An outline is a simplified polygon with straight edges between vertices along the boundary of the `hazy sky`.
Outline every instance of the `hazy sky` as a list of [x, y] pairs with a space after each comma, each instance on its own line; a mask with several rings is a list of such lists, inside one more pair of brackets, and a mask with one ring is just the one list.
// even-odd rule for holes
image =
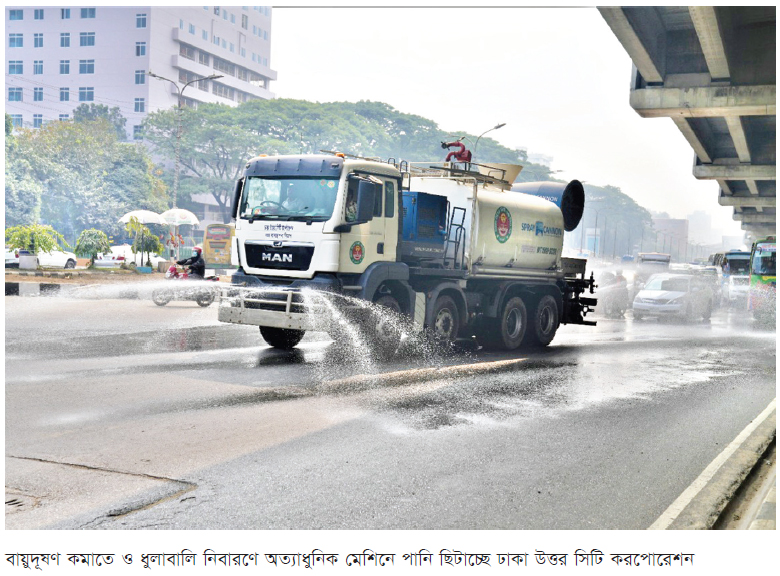
[[368, 100], [385, 102], [400, 111], [428, 117], [445, 130], [464, 130], [476, 135], [503, 121], [506, 126], [487, 135], [507, 146], [554, 157], [552, 167], [561, 178], [576, 178], [594, 185], [616, 185], [641, 205], [682, 219], [697, 209], [711, 213], [714, 225], [728, 235], [742, 235], [739, 223], [732, 220], [733, 209], [717, 205], [718, 185], [713, 181], [698, 181], [692, 176], [693, 150], [669, 118], [643, 119], [628, 105], [632, 62], [595, 8], [295, 8], [275, 7], [273, 14], [272, 66], [279, 74], [271, 89], [279, 97], [323, 102]]

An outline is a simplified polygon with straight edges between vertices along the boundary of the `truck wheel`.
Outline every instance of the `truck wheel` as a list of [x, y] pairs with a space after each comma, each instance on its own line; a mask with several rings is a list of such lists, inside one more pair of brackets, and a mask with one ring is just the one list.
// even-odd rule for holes
[[152, 293], [152, 299], [155, 304], [159, 306], [164, 306], [172, 300], [173, 296], [173, 291], [166, 289], [155, 289]]
[[286, 350], [290, 350], [296, 346], [301, 340], [305, 334], [304, 330], [287, 329], [261, 326], [260, 332], [264, 340], [272, 347]]
[[397, 319], [401, 312], [401, 308], [396, 298], [391, 295], [383, 295], [375, 301], [375, 305], [389, 312], [384, 311], [373, 313], [371, 320], [371, 333], [373, 337], [374, 350], [382, 359], [386, 359], [392, 356], [398, 348], [400, 341], [400, 330], [397, 323]]
[[196, 301], [199, 306], [204, 307], [208, 307], [214, 301], [215, 295], [211, 290], [202, 290], [196, 297]]
[[432, 324], [431, 328], [435, 337], [443, 342], [453, 342], [457, 337], [459, 329], [459, 312], [454, 300], [448, 296], [442, 296], [437, 299], [433, 314]]
[[553, 339], [559, 325], [559, 313], [557, 304], [555, 298], [550, 295], [544, 295], [537, 303], [530, 321], [530, 328], [527, 333], [528, 343], [533, 346], [548, 346]]
[[483, 325], [481, 332], [481, 339], [487, 347], [511, 351], [517, 349], [521, 344], [526, 333], [527, 319], [527, 313], [525, 305], [522, 299], [518, 297], [512, 297], [504, 304], [498, 322], [498, 326], [487, 327]]

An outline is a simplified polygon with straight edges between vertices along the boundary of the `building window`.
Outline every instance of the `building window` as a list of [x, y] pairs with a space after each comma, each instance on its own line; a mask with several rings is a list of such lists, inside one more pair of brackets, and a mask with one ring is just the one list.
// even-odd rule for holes
[[268, 39], [268, 34], [267, 30], [264, 30], [263, 33], [263, 39], [266, 40]]
[[145, 56], [146, 54], [146, 42], [136, 42], [136, 48], [135, 52], [136, 56]]
[[38, 75], [43, 74], [43, 61], [41, 60], [35, 60], [34, 63], [33, 73], [34, 75]]
[[134, 125], [133, 128], [133, 139], [138, 140], [142, 139], [143, 135], [142, 129], [142, 125]]
[[35, 87], [34, 90], [34, 101], [43, 101], [43, 88], [41, 87]]
[[62, 9], [61, 10], [61, 19], [70, 19], [70, 8], [64, 8]]
[[79, 74], [94, 74], [94, 60], [79, 60]]
[[69, 119], [69, 114], [59, 114], [59, 120], [61, 121], [65, 121]]
[[191, 60], [195, 60], [195, 49], [192, 47], [185, 44], [180, 44], [180, 56]]
[[60, 63], [60, 74], [69, 74], [69, 60], [61, 60]]
[[81, 8], [81, 18], [84, 19], [95, 18], [96, 16], [96, 10], [93, 6], [93, 8]]
[[263, 65], [267, 67], [268, 66], [268, 62], [267, 58], [263, 58]]
[[210, 65], [210, 58], [208, 53], [201, 51], [199, 51], [198, 56], [198, 60], [200, 64], [208, 66]]
[[233, 100], [234, 96], [234, 89], [217, 82], [212, 82], [212, 92], [216, 95], [228, 99]]
[[223, 11], [223, 19], [227, 21], [228, 19], [228, 13], [227, 11]]
[[135, 73], [135, 84], [137, 85], [141, 85], [145, 84], [146, 72], [143, 70], [136, 70]]
[[248, 29], [248, 16], [246, 15], [242, 15], [241, 26], [244, 29]]
[[60, 88], [60, 101], [68, 101], [70, 100], [69, 95], [69, 88], [65, 87], [67, 88]]
[[218, 46], [220, 42], [220, 41], [219, 37], [215, 35], [212, 40], [213, 44], [217, 45]]
[[141, 13], [136, 15], [136, 27], [139, 28], [146, 28], [147, 26], [147, 16], [145, 13]]
[[80, 35], [80, 46], [84, 47], [89, 46], [95, 46], [95, 32], [81, 32]]
[[202, 31], [202, 39], [207, 41], [208, 39], [208, 33], [205, 29], [203, 30]]
[[43, 120], [42, 118], [42, 114], [34, 114], [33, 117], [33, 128], [40, 128], [42, 125]]
[[218, 16], [220, 13], [220, 7], [216, 6], [214, 8], [214, 14]]
[[23, 97], [22, 88], [18, 87], [9, 87], [8, 92], [8, 101], [14, 101], [19, 102], [23, 101]]
[[222, 39], [221, 41], [222, 49], [227, 48], [227, 43], [225, 39]]
[[245, 48], [241, 48], [240, 52], [241, 56], [245, 58], [246, 56], [246, 50]]
[[255, 25], [253, 25], [253, 35], [257, 35], [257, 26]]
[[21, 128], [23, 124], [23, 118], [21, 114], [11, 114], [10, 116], [12, 120], [12, 123], [15, 128]]
[[13, 60], [9, 62], [9, 74], [23, 74], [23, 61], [19, 60]]
[[235, 24], [236, 20], [235, 19], [235, 15], [233, 14], [231, 14], [230, 17], [231, 24]]
[[19, 48], [23, 47], [23, 34], [19, 33], [13, 33], [9, 35], [9, 48]]
[[188, 30], [190, 34], [194, 35], [196, 31], [196, 29], [195, 25], [191, 24], [188, 25]]
[[94, 100], [94, 87], [79, 87], [79, 101], [83, 102], [92, 101]]
[[229, 46], [229, 50], [234, 53], [235, 51], [235, 45], [232, 43], [230, 43]]
[[142, 113], [145, 112], [145, 99], [143, 98], [135, 98], [134, 101], [134, 111]]
[[34, 47], [36, 48], [43, 47], [43, 33], [35, 33], [34, 36]]
[[70, 33], [61, 33], [60, 36], [60, 46], [63, 47], [70, 47]]
[[42, 9], [35, 9], [34, 12], [34, 19], [37, 20], [43, 20], [44, 18], [44, 10]]
[[23, 10], [19, 9], [15, 9], [17, 10], [9, 10], [9, 19], [12, 20], [23, 20]]

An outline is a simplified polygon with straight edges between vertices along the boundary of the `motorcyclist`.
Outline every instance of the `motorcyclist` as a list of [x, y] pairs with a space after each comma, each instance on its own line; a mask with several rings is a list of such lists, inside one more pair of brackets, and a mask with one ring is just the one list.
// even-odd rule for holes
[[189, 267], [189, 276], [198, 279], [203, 279], [205, 276], [205, 269], [206, 267], [205, 262], [202, 256], [202, 248], [199, 246], [194, 246], [191, 257], [186, 259], [180, 260], [176, 262], [178, 265], [187, 266]]

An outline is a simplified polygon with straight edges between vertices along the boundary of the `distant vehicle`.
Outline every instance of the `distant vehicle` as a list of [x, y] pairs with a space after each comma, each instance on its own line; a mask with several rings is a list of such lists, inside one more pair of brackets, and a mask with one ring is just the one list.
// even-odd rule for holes
[[5, 268], [19, 268], [19, 250], [5, 247]]
[[231, 260], [233, 240], [235, 232], [235, 227], [231, 224], [209, 224], [206, 228], [204, 235], [203, 246], [203, 257], [208, 267], [229, 267], [233, 264]]
[[750, 282], [748, 298], [748, 309], [753, 312], [754, 317], [772, 319], [776, 314], [776, 237], [772, 236], [754, 243], [751, 253], [750, 266]]
[[721, 291], [723, 299], [727, 301], [731, 300], [729, 293], [730, 284], [729, 279], [731, 275], [745, 276], [749, 274], [750, 262], [750, 252], [738, 250], [729, 250], [731, 251], [718, 253], [711, 255], [708, 262], [712, 266], [717, 267], [721, 272]]
[[663, 253], [638, 253], [637, 258], [636, 271], [634, 281], [634, 289], [635, 293], [642, 288], [646, 281], [654, 274], [666, 272], [669, 268], [671, 260], [671, 255]]
[[43, 267], [71, 269], [76, 268], [77, 259], [76, 254], [56, 249], [51, 252], [40, 252], [37, 254], [38, 266]]
[[[141, 254], [136, 254], [132, 252], [132, 247], [129, 243], [110, 247], [112, 252], [98, 254], [95, 263], [95, 267], [103, 267], [108, 268], [119, 267], [123, 264], [132, 264], [141, 265]], [[168, 258], [155, 254], [151, 254], [149, 259], [153, 268], [157, 268], [159, 262], [168, 262]], [[143, 257], [143, 264], [147, 263], [147, 256], [144, 252]]]
[[[51, 253], [45, 252], [38, 253], [37, 258], [38, 266], [49, 268], [55, 268], [72, 269], [76, 267], [77, 259], [75, 254], [58, 249], [54, 249]], [[19, 250], [6, 247], [5, 256], [5, 268], [19, 268]]]
[[746, 309], [750, 283], [750, 275], [737, 275], [731, 274], [728, 280], [727, 297], [726, 301], [730, 307], [738, 309]]
[[712, 292], [703, 277], [692, 274], [679, 274], [663, 273], [652, 276], [647, 282], [644, 287], [636, 296], [632, 305], [633, 317], [638, 320], [648, 316], [660, 318], [665, 317], [676, 317], [692, 320], [699, 318], [710, 319], [713, 307]]
[[594, 293], [597, 297], [598, 303], [596, 307], [596, 312], [612, 318], [618, 318], [623, 316], [625, 312], [630, 306], [629, 292], [626, 278], [622, 276], [622, 271], [616, 270], [615, 273], [607, 271], [601, 273], [597, 280], [597, 289]]

